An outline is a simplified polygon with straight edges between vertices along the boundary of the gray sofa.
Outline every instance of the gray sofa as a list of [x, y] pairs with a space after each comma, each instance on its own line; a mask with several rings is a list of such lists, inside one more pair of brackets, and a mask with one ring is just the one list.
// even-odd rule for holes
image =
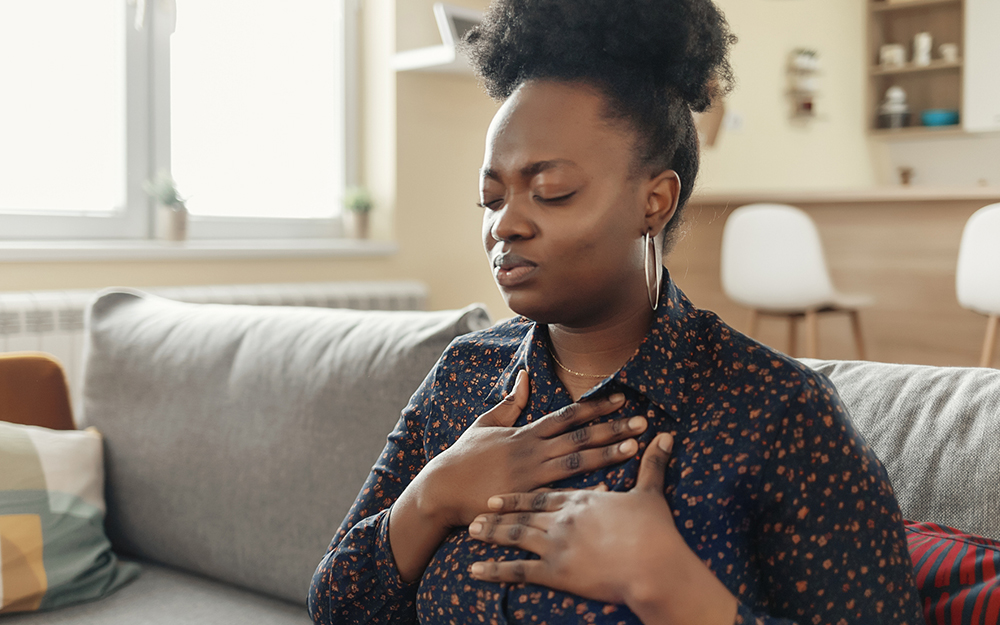
[[[485, 326], [490, 321], [482, 307], [430, 313], [361, 311], [184, 304], [133, 292], [113, 292], [98, 298], [91, 312], [84, 397], [86, 424], [98, 427], [105, 435], [109, 535], [119, 555], [142, 562], [144, 572], [137, 580], [103, 600], [44, 614], [0, 616], [2, 625], [283, 624], [308, 624], [304, 602], [311, 575], [412, 391], [453, 337]], [[857, 362], [804, 361], [834, 379], [857, 426], [887, 466], [906, 518], [936, 521], [1000, 540], [1000, 436], [1000, 371], [923, 367]]]
[[139, 578], [104, 599], [46, 613], [0, 615], [1, 625], [274, 625], [311, 623], [304, 604], [312, 574], [408, 399], [453, 337], [490, 324], [483, 306], [440, 312], [395, 312], [179, 303], [135, 291], [106, 292], [94, 302], [88, 320], [82, 425], [97, 427], [104, 436], [107, 509], [106, 530], [118, 555], [143, 565]]

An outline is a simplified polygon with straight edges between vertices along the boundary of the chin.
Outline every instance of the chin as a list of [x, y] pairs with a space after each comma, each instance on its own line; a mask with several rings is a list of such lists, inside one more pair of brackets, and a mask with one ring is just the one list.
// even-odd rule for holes
[[560, 315], [552, 307], [552, 300], [539, 293], [533, 293], [518, 289], [508, 290], [501, 288], [500, 291], [508, 307], [515, 313], [540, 324], [558, 323]]

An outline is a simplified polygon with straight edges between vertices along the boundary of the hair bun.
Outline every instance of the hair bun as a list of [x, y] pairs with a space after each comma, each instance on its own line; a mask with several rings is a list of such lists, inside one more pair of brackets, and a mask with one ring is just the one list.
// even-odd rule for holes
[[692, 110], [701, 111], [707, 108], [715, 96], [730, 90], [733, 79], [727, 53], [735, 40], [721, 11], [709, 0], [495, 0], [487, 11], [482, 23], [467, 35], [466, 41], [475, 65], [491, 96], [504, 99], [525, 79], [534, 77], [587, 78], [603, 77], [608, 83], [639, 82], [682, 98]]

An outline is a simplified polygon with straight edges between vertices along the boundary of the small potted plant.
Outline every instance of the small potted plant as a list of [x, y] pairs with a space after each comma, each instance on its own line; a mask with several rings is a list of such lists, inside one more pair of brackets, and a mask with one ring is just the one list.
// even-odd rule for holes
[[351, 187], [346, 190], [343, 202], [346, 209], [352, 221], [354, 237], [360, 239], [367, 239], [369, 231], [369, 215], [373, 207], [373, 201], [370, 193], [365, 187]]
[[146, 181], [143, 185], [144, 191], [157, 201], [156, 218], [156, 234], [157, 238], [175, 241], [181, 241], [186, 240], [188, 211], [185, 205], [185, 199], [179, 195], [176, 184], [169, 173], [162, 170], [155, 178]]

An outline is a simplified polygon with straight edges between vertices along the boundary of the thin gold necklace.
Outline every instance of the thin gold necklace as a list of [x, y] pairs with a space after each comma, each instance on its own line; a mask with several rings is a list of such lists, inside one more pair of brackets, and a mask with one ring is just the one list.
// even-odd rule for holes
[[559, 361], [554, 352], [551, 348], [547, 348], [553, 359], [560, 368], [571, 374], [579, 377], [597, 379], [602, 379], [610, 377], [614, 373], [605, 375], [601, 374], [587, 374], [575, 371], [569, 368]]

